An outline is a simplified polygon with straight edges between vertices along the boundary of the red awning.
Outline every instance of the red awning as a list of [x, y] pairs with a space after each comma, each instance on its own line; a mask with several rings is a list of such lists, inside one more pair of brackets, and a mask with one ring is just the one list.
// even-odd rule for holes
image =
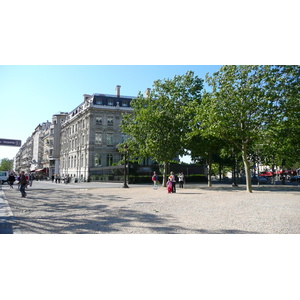
[[258, 176], [272, 176], [272, 172], [264, 172], [265, 173], [262, 173]]

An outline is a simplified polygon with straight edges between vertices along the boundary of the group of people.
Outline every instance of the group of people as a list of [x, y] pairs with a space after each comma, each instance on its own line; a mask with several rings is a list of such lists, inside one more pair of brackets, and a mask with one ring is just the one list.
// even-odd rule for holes
[[31, 174], [27, 175], [26, 176], [24, 171], [20, 171], [22, 172], [18, 175], [20, 176], [15, 176], [15, 174], [14, 173], [10, 173], [7, 179], [7, 181], [11, 189], [13, 189], [14, 182], [17, 180], [18, 182], [18, 190], [20, 190], [22, 198], [26, 197], [27, 193], [26, 194], [25, 190], [28, 185], [31, 186], [32, 186], [32, 182], [33, 178]]
[[60, 174], [53, 174], [51, 177], [52, 182], [59, 183], [63, 182], [65, 183], [69, 183], [70, 179], [68, 173], [65, 177], [64, 175], [62, 176], [58, 175]]
[[[169, 193], [176, 193], [176, 187], [177, 179], [174, 173], [175, 172], [170, 172], [170, 174], [168, 178], [167, 187], [168, 194]], [[157, 190], [159, 181], [158, 180], [158, 175], [154, 171], [152, 178], [152, 180], [154, 184], [154, 189]], [[183, 188], [184, 182], [184, 176], [183, 172], [180, 172], [178, 175], [179, 188]]]

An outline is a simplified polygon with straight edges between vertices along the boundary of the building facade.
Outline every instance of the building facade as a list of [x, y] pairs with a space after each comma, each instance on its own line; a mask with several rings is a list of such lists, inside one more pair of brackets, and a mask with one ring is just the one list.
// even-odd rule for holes
[[84, 95], [84, 101], [66, 116], [61, 122], [60, 152], [59, 173], [62, 176], [74, 177], [84, 181], [88, 180], [91, 175], [98, 175], [106, 168], [118, 164], [121, 159], [121, 153], [117, 150], [117, 145], [124, 142], [127, 137], [122, 135], [120, 126], [123, 113], [132, 113], [132, 109], [130, 103], [133, 97], [123, 96], [120, 95], [120, 86], [116, 86], [116, 95], [98, 94]]
[[44, 169], [43, 160], [44, 144], [44, 140], [43, 142], [45, 132], [50, 128], [51, 122], [47, 121], [42, 123], [37, 126], [31, 136], [27, 138], [26, 142], [23, 145], [19, 150], [14, 159], [14, 170], [19, 173], [22, 171], [28, 173], [34, 170], [40, 170]]

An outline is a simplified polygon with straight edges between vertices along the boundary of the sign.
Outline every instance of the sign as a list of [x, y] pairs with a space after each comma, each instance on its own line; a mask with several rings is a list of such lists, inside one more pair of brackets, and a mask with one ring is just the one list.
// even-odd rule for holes
[[0, 139], [0, 146], [14, 146], [21, 147], [21, 140], [17, 140], [5, 139]]

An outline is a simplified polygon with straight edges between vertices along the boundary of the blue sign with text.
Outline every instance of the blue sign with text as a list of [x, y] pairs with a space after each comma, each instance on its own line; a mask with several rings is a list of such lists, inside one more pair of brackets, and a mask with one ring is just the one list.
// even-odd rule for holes
[[0, 146], [15, 146], [20, 147], [21, 145], [21, 140], [17, 140], [5, 139], [0, 139]]

